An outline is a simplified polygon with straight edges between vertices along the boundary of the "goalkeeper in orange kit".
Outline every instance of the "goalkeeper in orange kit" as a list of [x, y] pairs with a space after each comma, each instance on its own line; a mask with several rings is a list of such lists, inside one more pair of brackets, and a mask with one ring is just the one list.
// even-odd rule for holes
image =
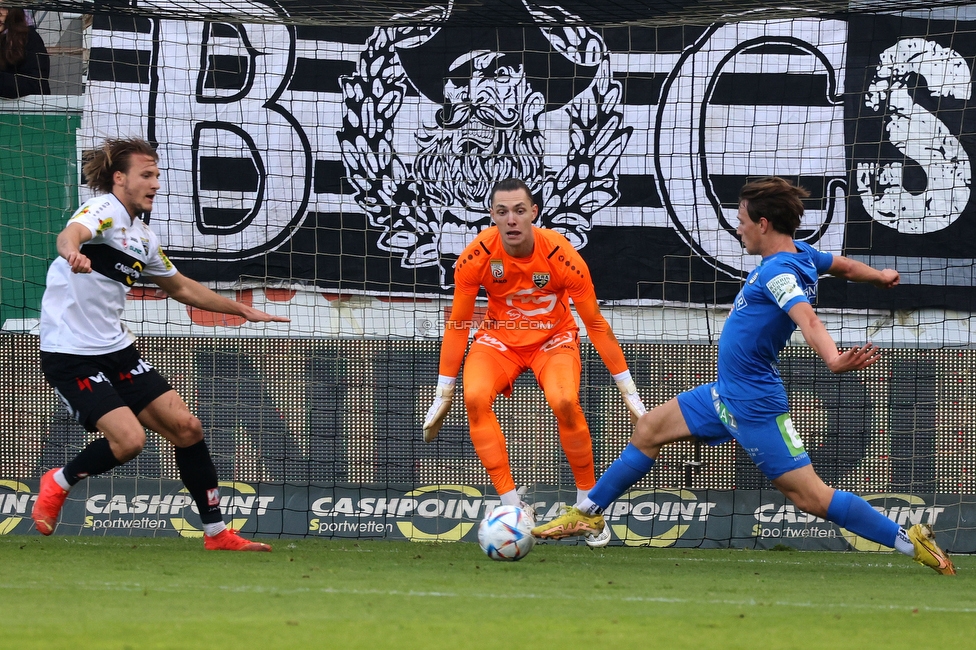
[[[525, 182], [511, 177], [496, 184], [491, 192], [490, 215], [494, 225], [481, 232], [459, 257], [455, 266], [455, 288], [452, 312], [446, 324], [440, 355], [438, 387], [422, 427], [425, 442], [435, 440], [452, 404], [456, 378], [464, 358], [479, 288], [484, 287], [488, 297], [487, 313], [476, 334], [464, 364], [464, 397], [473, 445], [504, 505], [522, 505], [510, 468], [504, 436], [492, 407], [498, 394], [510, 395], [516, 377], [531, 368], [556, 418], [561, 444], [573, 473], [580, 500], [596, 485], [591, 440], [579, 397], [581, 365], [579, 350], [579, 330], [570, 308], [570, 298], [602, 360], [610, 371], [634, 420], [645, 412], [620, 346], [600, 311], [586, 263], [566, 238], [559, 233], [532, 225], [539, 211]], [[610, 540], [608, 527], [585, 540], [592, 546], [603, 546]]]

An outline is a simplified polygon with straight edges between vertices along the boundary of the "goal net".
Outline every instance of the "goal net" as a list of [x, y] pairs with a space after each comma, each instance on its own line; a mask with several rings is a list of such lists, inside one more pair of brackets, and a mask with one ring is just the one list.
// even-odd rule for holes
[[[873, 341], [885, 349], [883, 361], [862, 372], [833, 376], [797, 335], [779, 360], [794, 423], [819, 473], [830, 486], [855, 491], [900, 524], [931, 523], [950, 552], [976, 552], [976, 425], [973, 321], [976, 207], [971, 206], [976, 9], [945, 2], [937, 11], [915, 1], [815, 2], [775, 9], [758, 2], [535, 3], [519, 0], [460, 2], [89, 2], [47, 2], [31, 13], [52, 57], [51, 93], [0, 102], [0, 475], [0, 533], [31, 533], [30, 506], [41, 473], [72, 458], [92, 438], [65, 413], [38, 369], [37, 318], [56, 234], [89, 193], [80, 164], [106, 137], [143, 137], [158, 147], [162, 187], [149, 222], [180, 272], [252, 306], [291, 318], [289, 323], [254, 324], [185, 307], [149, 284], [133, 288], [124, 317], [145, 357], [167, 377], [201, 421], [221, 479], [225, 519], [253, 535], [472, 540], [478, 520], [498, 501], [469, 440], [461, 392], [438, 440], [424, 444], [420, 424], [434, 396], [440, 341], [451, 302], [454, 263], [468, 242], [489, 223], [486, 201], [492, 182], [513, 175], [527, 180], [541, 206], [539, 225], [562, 232], [581, 253], [648, 407], [714, 378], [718, 335], [747, 273], [760, 261], [744, 252], [735, 234], [738, 191], [747, 180], [775, 173], [811, 191], [798, 238], [822, 250], [900, 271], [903, 284], [890, 292], [823, 277], [816, 309], [841, 348]], [[667, 448], [654, 470], [609, 510], [614, 544], [875, 549], [866, 541], [795, 509], [766, 481], [741, 448], [684, 443]], [[166, 442], [151, 433], [140, 457], [71, 491], [57, 534], [200, 535], [200, 523]], [[530, 372], [495, 404], [516, 480], [543, 518], [576, 499], [550, 409]], [[592, 435], [598, 477], [630, 439], [630, 420], [606, 368], [584, 335], [581, 400]]]

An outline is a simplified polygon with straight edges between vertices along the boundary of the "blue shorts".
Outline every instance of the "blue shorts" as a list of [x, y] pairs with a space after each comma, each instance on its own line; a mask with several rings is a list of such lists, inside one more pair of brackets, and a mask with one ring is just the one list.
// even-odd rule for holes
[[679, 394], [677, 398], [680, 409], [691, 434], [700, 440], [713, 446], [735, 439], [767, 478], [773, 480], [789, 471], [811, 464], [810, 459], [788, 413], [782, 409], [782, 400], [773, 398], [754, 400], [729, 400], [720, 398], [713, 382]]

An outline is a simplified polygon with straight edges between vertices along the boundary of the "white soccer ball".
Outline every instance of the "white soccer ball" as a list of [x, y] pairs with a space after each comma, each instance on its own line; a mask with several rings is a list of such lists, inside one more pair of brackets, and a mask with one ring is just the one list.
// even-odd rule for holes
[[493, 560], [506, 561], [518, 561], [530, 552], [535, 543], [535, 539], [531, 533], [534, 523], [533, 518], [524, 510], [518, 506], [502, 505], [494, 508], [481, 522], [478, 531], [478, 540], [483, 551]]

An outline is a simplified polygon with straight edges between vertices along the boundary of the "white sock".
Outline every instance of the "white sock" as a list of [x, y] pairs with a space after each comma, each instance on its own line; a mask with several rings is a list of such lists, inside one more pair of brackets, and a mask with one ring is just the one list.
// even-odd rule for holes
[[64, 472], [64, 468], [60, 468], [53, 476], [53, 478], [58, 485], [65, 491], [70, 491], [72, 487], [67, 481]]
[[588, 497], [589, 489], [584, 490], [577, 487], [577, 496], [576, 503], [581, 503]]
[[895, 543], [895, 550], [896, 550], [910, 557], [914, 558], [915, 552], [914, 545], [908, 536], [906, 531], [904, 529], [900, 528], [896, 536]]
[[602, 513], [603, 510], [595, 503], [586, 497], [576, 505], [577, 509], [588, 515]]
[[511, 490], [499, 496], [503, 505], [521, 506], [521, 499], [516, 490]]
[[222, 521], [211, 523], [203, 524], [204, 533], [209, 537], [213, 537], [219, 534], [226, 529], [226, 524]]

